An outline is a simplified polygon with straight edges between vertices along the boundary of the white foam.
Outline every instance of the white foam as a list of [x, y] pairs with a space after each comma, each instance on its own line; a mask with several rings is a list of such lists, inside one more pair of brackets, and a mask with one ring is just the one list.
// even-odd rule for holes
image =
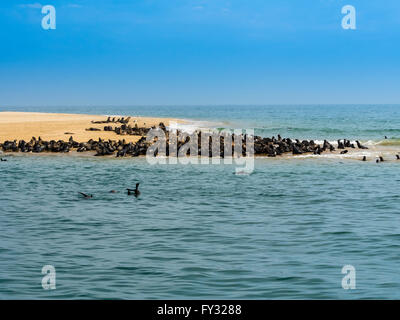
[[207, 131], [211, 131], [217, 128], [222, 126], [222, 123], [206, 121], [186, 120], [185, 118], [184, 122], [179, 123], [177, 122], [170, 121], [170, 125], [167, 129], [173, 129], [178, 130], [189, 133], [189, 134], [195, 132], [196, 130]]

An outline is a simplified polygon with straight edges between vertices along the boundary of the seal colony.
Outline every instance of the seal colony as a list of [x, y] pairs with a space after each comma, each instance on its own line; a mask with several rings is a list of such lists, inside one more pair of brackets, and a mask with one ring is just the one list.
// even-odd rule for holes
[[[20, 140], [7, 141], [0, 143], [0, 147], [4, 152], [43, 153], [41, 152], [63, 153], [67, 153], [73, 150], [78, 152], [95, 151], [95, 156], [107, 156], [114, 155], [117, 157], [124, 157], [129, 155], [135, 157], [142, 155], [146, 155], [147, 151], [152, 144], [146, 141], [146, 137], [142, 136], [135, 144], [131, 142], [127, 143], [125, 139], [119, 140], [104, 140], [100, 138], [96, 140], [91, 139], [86, 142], [76, 142], [72, 136], [66, 141], [60, 140], [56, 141], [54, 140], [46, 141], [40, 138], [32, 137], [30, 141]], [[322, 145], [316, 143], [312, 140], [302, 140], [286, 138], [263, 138], [259, 136], [254, 136], [254, 151], [255, 155], [261, 155], [270, 157], [274, 157], [289, 153], [296, 155], [311, 153], [315, 155], [320, 155], [324, 152], [332, 152], [337, 149], [325, 139]], [[225, 157], [224, 137], [220, 137], [220, 149], [219, 153], [220, 157]], [[246, 157], [246, 142], [245, 135], [241, 135], [239, 138], [243, 147], [243, 151], [242, 155]], [[166, 156], [170, 156], [168, 131], [166, 131], [167, 140], [166, 151]], [[185, 144], [188, 140], [178, 140], [178, 149]], [[213, 151], [210, 144], [207, 156], [211, 157]], [[199, 143], [197, 157], [203, 154]], [[201, 132], [197, 132], [198, 139], [201, 139]], [[142, 130], [147, 131], [151, 128], [140, 128]], [[344, 154], [349, 150], [344, 150], [339, 153]], [[234, 143], [232, 143], [232, 148], [234, 151]], [[164, 125], [160, 122], [160, 127]], [[350, 148], [355, 148], [353, 144]], [[182, 132], [178, 131], [178, 135]]]
[[[81, 115], [63, 115], [70, 117], [79, 116], [80, 127], [72, 126], [66, 128], [55, 120], [50, 123], [46, 122], [46, 126], [56, 126], [55, 130], [63, 135], [67, 133], [71, 134], [68, 139], [45, 139], [40, 136], [27, 139], [10, 139], [0, 142], [0, 150], [7, 152], [38, 153], [67, 153], [71, 151], [81, 152], [92, 152], [96, 156], [134, 157], [146, 155], [152, 142], [146, 141], [146, 136], [151, 129], [161, 129], [164, 133], [167, 141], [165, 155], [170, 156], [170, 134], [164, 122], [169, 123], [169, 118], [159, 122], [160, 119], [123, 117], [108, 117]], [[285, 155], [302, 155], [306, 154], [319, 155], [326, 153], [348, 154], [349, 150], [356, 149], [364, 150], [369, 148], [364, 146], [357, 140], [353, 143], [347, 139], [338, 140], [336, 147], [326, 140], [321, 143], [317, 143], [313, 140], [303, 140], [287, 138], [282, 138], [278, 133], [277, 137], [266, 137], [254, 136], [254, 155], [273, 157]], [[232, 152], [235, 148], [235, 144], [231, 141], [237, 141], [242, 147], [242, 155], [246, 156], [246, 135], [237, 136], [225, 133], [219, 136], [220, 150], [212, 150], [211, 139], [208, 150], [202, 152], [201, 143], [202, 131], [195, 131], [194, 135], [198, 138], [197, 153], [191, 149], [190, 156], [207, 156], [218, 155], [223, 159], [230, 147], [224, 145], [225, 140], [232, 144]], [[188, 142], [189, 138], [187, 134], [186, 137], [177, 140], [177, 146], [178, 150]], [[92, 137], [85, 141], [79, 141], [75, 136], [81, 137], [84, 131]], [[35, 118], [42, 114], [33, 113], [25, 116], [28, 117], [32, 115], [33, 119], [29, 118], [27, 122], [35, 122]], [[0, 119], [5, 114], [20, 114], [18, 113], [6, 113], [0, 112]], [[365, 155], [358, 160], [367, 161]], [[177, 134], [179, 137], [182, 132], [178, 130]], [[0, 120], [0, 131], [3, 124]], [[44, 134], [51, 135], [43, 130]], [[156, 150], [154, 156], [160, 151]], [[54, 117], [58, 114], [50, 114]]]
[[[167, 138], [166, 151], [166, 156], [170, 156], [170, 149], [169, 144], [170, 140], [169, 133], [164, 123], [159, 123], [158, 127], [154, 126], [150, 128], [136, 126], [133, 128], [124, 124], [120, 127], [111, 128], [108, 126], [104, 127], [104, 131], [113, 131], [118, 135], [141, 135], [141, 137], [136, 143], [128, 142], [124, 139], [116, 140], [104, 140], [100, 138], [96, 140], [91, 139], [86, 142], [76, 142], [72, 135], [67, 141], [61, 140], [56, 141], [54, 140], [46, 141], [41, 138], [32, 137], [30, 141], [20, 140], [6, 141], [0, 144], [0, 148], [5, 152], [42, 153], [42, 152], [65, 153], [75, 150], [78, 152], [95, 151], [95, 156], [107, 156], [114, 155], [117, 157], [124, 157], [129, 155], [135, 157], [142, 155], [146, 155], [148, 148], [153, 144], [146, 141], [146, 134], [149, 130], [158, 128], [162, 130]], [[337, 149], [325, 139], [322, 145], [316, 143], [312, 140], [303, 140], [282, 138], [279, 134], [278, 137], [265, 138], [258, 136], [254, 136], [254, 151], [255, 155], [262, 155], [270, 157], [275, 157], [287, 153], [298, 155], [309, 153], [316, 155], [320, 155], [324, 152], [333, 152]], [[245, 135], [237, 136], [231, 135], [229, 141], [235, 141], [232, 137], [241, 142], [243, 156], [246, 156], [246, 139]], [[348, 140], [344, 138], [344, 142], [338, 141], [338, 149], [344, 149], [341, 154], [347, 153], [347, 148], [357, 148]], [[226, 148], [223, 141], [229, 137], [226, 134], [219, 137], [220, 141], [220, 147], [219, 154], [221, 158], [225, 156]], [[188, 141], [187, 137], [184, 139], [178, 139], [178, 150]], [[201, 144], [198, 142], [197, 156], [202, 155]], [[206, 156], [212, 156], [212, 147], [210, 143]], [[195, 132], [196, 137], [200, 142], [202, 132]], [[364, 149], [368, 148], [357, 143], [359, 149]], [[235, 146], [234, 143], [230, 142], [233, 151]], [[178, 130], [177, 135], [179, 136], [182, 132]]]

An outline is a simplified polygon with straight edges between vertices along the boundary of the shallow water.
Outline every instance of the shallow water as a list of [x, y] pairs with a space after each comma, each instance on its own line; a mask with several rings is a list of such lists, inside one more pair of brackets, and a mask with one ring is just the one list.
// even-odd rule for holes
[[[270, 299], [400, 298], [400, 280], [398, 265], [400, 244], [399, 161], [392, 160], [400, 148], [396, 143], [400, 136], [400, 106], [340, 106], [224, 107], [151, 107], [13, 108], [19, 111], [73, 112], [107, 114], [133, 114], [194, 119], [216, 126], [256, 128], [265, 135], [278, 135], [312, 139], [359, 139], [385, 147], [385, 163], [376, 164], [372, 158], [377, 151], [371, 147], [371, 161], [362, 162], [349, 156], [312, 156], [293, 158], [257, 158], [254, 172], [249, 175], [234, 175], [235, 167], [227, 165], [149, 165], [144, 158], [99, 158], [90, 156], [30, 155], [7, 156], [8, 161], [0, 164], [0, 299], [11, 298], [82, 298], [181, 299], [185, 298]], [[56, 290], [43, 290], [41, 269], [45, 264], [56, 267]], [[342, 267], [348, 263], [356, 268], [356, 290], [342, 289]], [[139, 180], [142, 195], [138, 198], [126, 195], [125, 189], [133, 187]], [[77, 191], [93, 194], [94, 199], [82, 199]]]

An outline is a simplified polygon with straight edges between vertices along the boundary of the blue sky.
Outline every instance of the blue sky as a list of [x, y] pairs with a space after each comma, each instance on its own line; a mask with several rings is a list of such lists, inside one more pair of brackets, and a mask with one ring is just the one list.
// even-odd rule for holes
[[[10, 0], [0, 2], [0, 106], [81, 105], [155, 105], [250, 104], [355, 103], [400, 103], [400, 0], [253, 0], [249, 1], [241, 0], [78, 0], [72, 1], [52, 0], [28, 1]], [[341, 8], [348, 3], [357, 9], [357, 30], [344, 30], [341, 26]], [[57, 29], [44, 31], [41, 26], [42, 15], [40, 7], [49, 4], [55, 6], [57, 13]]]

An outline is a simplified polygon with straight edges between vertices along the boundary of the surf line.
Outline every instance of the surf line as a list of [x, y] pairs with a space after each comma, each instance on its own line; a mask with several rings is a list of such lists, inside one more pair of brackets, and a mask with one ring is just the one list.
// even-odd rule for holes
[[184, 315], [186, 319], [188, 317], [189, 317], [191, 311], [191, 307], [183, 307], [173, 306], [169, 306], [166, 304], [164, 304], [164, 306], [157, 307], [157, 314], [160, 315]]

